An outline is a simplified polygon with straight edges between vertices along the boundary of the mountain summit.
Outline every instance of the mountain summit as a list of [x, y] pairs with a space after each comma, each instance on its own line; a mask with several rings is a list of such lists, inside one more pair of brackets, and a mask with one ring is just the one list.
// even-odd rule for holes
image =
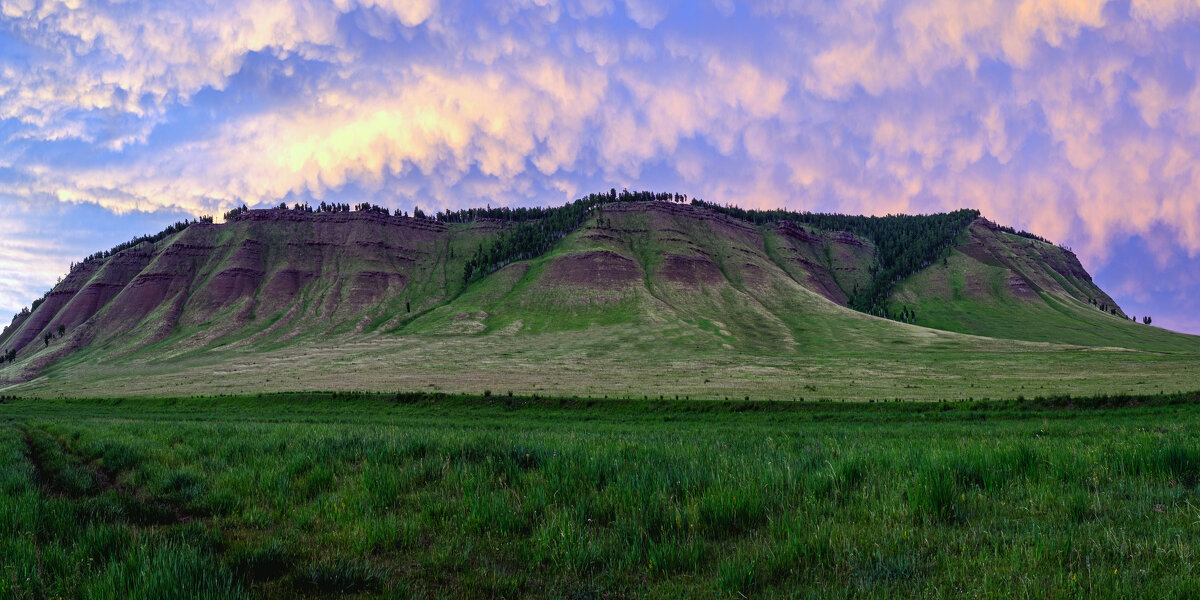
[[[993, 351], [1042, 352], [1045, 346], [1183, 356], [1200, 352], [1199, 339], [1134, 322], [1091, 278], [1071, 251], [1031, 235], [994, 224], [971, 210], [928, 216], [863, 217], [738, 209], [671, 195], [612, 191], [552, 209], [476, 209], [414, 218], [367, 205], [233, 211], [224, 223], [189, 222], [88, 258], [0, 334], [0, 378], [21, 389], [103, 389], [102, 381], [181, 383], [198, 392], [239, 385], [268, 390], [300, 388], [393, 389], [430, 382], [438, 389], [478, 391], [492, 387], [622, 393], [625, 386], [593, 377], [593, 367], [627, 359], [634, 365], [689, 363], [723, 371], [708, 378], [679, 370], [677, 387], [707, 389], [729, 369], [762, 371], [765, 389], [787, 389], [788, 365], [850, 354], [884, 360], [949, 346]], [[281, 375], [291, 368], [338, 369], [305, 360], [345, 362], [345, 383], [322, 376], [305, 383]], [[546, 377], [543, 368], [566, 364], [588, 382], [576, 382], [567, 372]], [[744, 372], [732, 388], [759, 391]], [[282, 369], [273, 361], [302, 361]], [[221, 373], [240, 374], [224, 382]]]

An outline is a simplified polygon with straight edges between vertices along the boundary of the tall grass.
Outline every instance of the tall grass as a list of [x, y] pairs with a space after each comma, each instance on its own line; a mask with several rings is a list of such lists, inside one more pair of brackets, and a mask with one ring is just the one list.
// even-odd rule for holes
[[1090, 410], [919, 411], [901, 403], [853, 409], [812, 403], [747, 410], [695, 405], [666, 411], [622, 409], [621, 404], [497, 406], [494, 402], [414, 403], [383, 409], [375, 402], [312, 403], [300, 397], [229, 408], [211, 402], [9, 403], [11, 422], [0, 431], [0, 596], [18, 598], [457, 597], [741, 597], [746, 596], [959, 597], [964, 593], [1011, 597], [1193, 597], [1200, 592], [1193, 538], [1200, 455], [1200, 408], [1189, 404]]

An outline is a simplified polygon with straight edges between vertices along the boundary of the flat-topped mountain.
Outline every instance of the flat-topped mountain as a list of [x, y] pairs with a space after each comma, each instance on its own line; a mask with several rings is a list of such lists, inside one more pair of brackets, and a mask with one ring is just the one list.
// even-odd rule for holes
[[[887, 360], [930, 343], [1018, 350], [1045, 347], [1001, 340], [1184, 355], [1200, 352], [1200, 339], [1131, 321], [1066, 248], [986, 221], [975, 210], [928, 216], [861, 217], [737, 209], [660, 194], [611, 194], [590, 196], [557, 209], [481, 209], [414, 219], [365, 205], [359, 210], [282, 209], [234, 211], [224, 223], [194, 222], [86, 259], [30, 310], [20, 313], [0, 336], [0, 379], [30, 390], [54, 381], [64, 389], [142, 370], [166, 377], [189, 371], [254, 373], [251, 357], [285, 356], [298, 360], [342, 347], [381, 348], [370, 360], [380, 370], [401, 369], [382, 379], [361, 376], [358, 362], [347, 368], [345, 385], [324, 385], [314, 379], [271, 379], [265, 366], [256, 381], [277, 380], [261, 389], [395, 389], [395, 381], [425, 386], [422, 373], [453, 372], [483, 390], [492, 376], [569, 361], [586, 379], [592, 365], [615, 361], [719, 361], [728, 368], [751, 369], [848, 352]], [[541, 344], [556, 349], [551, 361], [513, 357]], [[389, 362], [388, 353], [403, 347], [416, 354]], [[465, 366], [445, 352], [481, 359]], [[428, 375], [439, 390], [445, 378]]]

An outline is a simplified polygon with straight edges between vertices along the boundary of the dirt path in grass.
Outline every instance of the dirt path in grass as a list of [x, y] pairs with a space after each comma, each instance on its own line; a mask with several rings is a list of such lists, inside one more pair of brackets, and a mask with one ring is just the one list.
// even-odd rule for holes
[[32, 435], [28, 427], [24, 425], [17, 427], [22, 434], [22, 438], [26, 447], [26, 454], [34, 472], [34, 479], [42, 493], [59, 497], [64, 497], [67, 495], [60, 490], [56, 489], [49, 477], [46, 474], [43, 466], [44, 460], [41, 449], [34, 443]]
[[[151, 525], [189, 522], [198, 516], [187, 508], [167, 499], [154, 497], [143, 489], [127, 487], [117, 481], [119, 474], [107, 469], [73, 450], [52, 434], [42, 429], [34, 429], [26, 424], [19, 427], [23, 436], [29, 460], [34, 470], [36, 480], [42, 492], [59, 497], [82, 496], [96, 496], [108, 491], [114, 492], [128, 508], [134, 509], [129, 520], [134, 525]], [[72, 490], [60, 481], [61, 473], [55, 473], [53, 468], [48, 468], [48, 452], [60, 452], [68, 463], [75, 463], [95, 480], [96, 488], [88, 490]], [[49, 448], [42, 447], [35, 439], [35, 430], [53, 447]]]
[[[113, 514], [126, 525], [135, 528], [170, 527], [194, 521], [201, 523], [214, 516], [202, 511], [196, 511], [170, 498], [152, 495], [147, 489], [122, 483], [119, 479], [122, 471], [104, 467], [97, 459], [90, 459], [72, 448], [61, 438], [43, 428], [21, 423], [17, 428], [23, 439], [27, 459], [32, 467], [34, 480], [41, 495], [77, 503], [109, 494], [115, 495], [120, 508]], [[317, 560], [307, 561], [295, 555], [272, 556], [269, 551], [227, 555], [230, 540], [245, 534], [223, 526], [220, 531], [222, 542], [209, 547], [219, 560], [229, 566], [237, 578], [252, 590], [255, 597], [297, 597], [297, 589], [302, 590], [301, 597], [321, 598], [342, 596], [346, 584], [336, 570], [336, 564], [326, 565]], [[84, 519], [98, 518], [90, 515]]]

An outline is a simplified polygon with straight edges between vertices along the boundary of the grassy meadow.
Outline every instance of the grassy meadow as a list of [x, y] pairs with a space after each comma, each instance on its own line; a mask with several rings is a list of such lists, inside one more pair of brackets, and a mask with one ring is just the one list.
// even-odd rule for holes
[[[742, 348], [738, 340], [754, 338], [753, 320], [697, 320], [693, 323], [620, 324], [530, 334], [334, 335], [264, 350], [249, 344], [213, 350], [155, 347], [115, 359], [103, 358], [103, 348], [88, 349], [51, 365], [30, 381], [0, 386], [0, 394], [49, 397], [158, 397], [166, 390], [179, 396], [314, 391], [412, 391], [480, 395], [486, 392], [611, 398], [750, 399], [807, 400], [937, 400], [1109, 394], [1152, 395], [1200, 390], [1200, 345], [1190, 352], [1078, 346], [984, 338], [915, 327], [863, 315], [850, 320], [810, 320], [804, 340], [771, 348]], [[1152, 341], [1163, 330], [1139, 324], [1135, 332]], [[548, 321], [551, 314], [524, 319], [529, 322]], [[570, 322], [571, 314], [564, 314], [558, 322]], [[741, 338], [724, 333], [741, 330]], [[477, 306], [463, 312], [477, 314]]]
[[292, 394], [234, 398], [65, 400], [6, 399], [0, 405], [0, 598], [463, 598], [894, 597], [1183, 598], [1200, 596], [1200, 407], [1198, 394], [1105, 399], [908, 403], [634, 401], [421, 395]]

